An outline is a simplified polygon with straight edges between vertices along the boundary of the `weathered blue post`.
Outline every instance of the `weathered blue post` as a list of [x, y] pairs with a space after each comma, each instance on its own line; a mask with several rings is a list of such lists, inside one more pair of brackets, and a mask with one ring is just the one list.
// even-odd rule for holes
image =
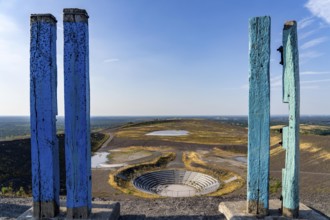
[[67, 198], [67, 218], [87, 218], [91, 210], [91, 154], [90, 131], [90, 97], [89, 74], [89, 53], [88, 20], [88, 15], [85, 10], [75, 9], [64, 9], [64, 69], [65, 91], [65, 118], [66, 176]]
[[249, 94], [249, 107], [248, 130], [248, 154], [247, 197], [247, 212], [259, 215], [265, 215], [268, 213], [269, 199], [269, 158], [270, 136], [269, 129], [270, 107], [270, 86], [269, 79], [270, 57], [270, 32], [271, 20], [269, 16], [262, 17], [255, 17], [249, 20], [249, 55], [250, 59]]
[[297, 25], [295, 21], [290, 21], [285, 23], [283, 31], [283, 103], [289, 103], [289, 126], [283, 128], [283, 146], [286, 150], [286, 154], [285, 167], [282, 172], [282, 186], [283, 208], [283, 215], [287, 217], [298, 217], [299, 213], [299, 166], [300, 168], [299, 137], [300, 97], [299, 74], [299, 61], [297, 35]]
[[56, 216], [59, 211], [59, 162], [58, 141], [56, 137], [57, 94], [57, 75], [56, 52], [56, 18], [50, 14], [33, 14], [31, 17], [30, 66], [30, 106], [31, 130], [32, 175], [33, 209], [34, 218], [48, 218]]

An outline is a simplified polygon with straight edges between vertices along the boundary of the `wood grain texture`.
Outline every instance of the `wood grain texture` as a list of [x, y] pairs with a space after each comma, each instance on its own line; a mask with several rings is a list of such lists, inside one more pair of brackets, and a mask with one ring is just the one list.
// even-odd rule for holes
[[270, 130], [269, 126], [270, 110], [270, 86], [269, 79], [270, 57], [270, 35], [271, 19], [267, 16], [262, 17], [255, 17], [250, 19], [249, 28], [249, 54], [250, 64], [249, 87], [249, 108], [248, 131], [248, 159], [247, 194], [248, 212], [260, 215], [266, 215], [268, 212], [269, 188], [269, 162]]
[[[67, 206], [70, 210], [68, 218], [87, 218], [91, 209], [91, 154], [90, 131], [90, 97], [89, 74], [89, 50], [88, 25], [87, 21], [88, 17], [81, 19], [84, 14], [87, 15], [86, 10], [64, 10], [64, 69], [65, 91], [65, 128], [66, 176], [67, 198]], [[66, 17], [70, 17], [70, 22], [66, 22]], [[76, 15], [80, 19], [74, 19]]]
[[57, 77], [56, 54], [56, 20], [51, 14], [46, 15], [31, 15], [31, 22], [30, 60], [30, 102], [31, 136], [32, 176], [32, 188], [34, 208], [34, 217], [53, 217], [58, 213], [59, 209], [59, 158], [58, 141], [56, 135], [57, 96]]
[[283, 102], [289, 104], [289, 125], [283, 129], [283, 146], [286, 150], [285, 168], [283, 169], [282, 176], [282, 185], [283, 207], [283, 215], [287, 217], [298, 217], [299, 209], [299, 171], [300, 167], [299, 136], [300, 110], [300, 97], [299, 74], [299, 60], [297, 36], [297, 25], [295, 21], [289, 21], [284, 25], [283, 34], [283, 57], [284, 61], [283, 70]]

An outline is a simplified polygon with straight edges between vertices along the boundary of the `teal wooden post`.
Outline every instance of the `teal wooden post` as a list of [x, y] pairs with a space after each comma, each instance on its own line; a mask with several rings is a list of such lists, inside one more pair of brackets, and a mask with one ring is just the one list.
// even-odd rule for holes
[[285, 167], [282, 172], [282, 186], [283, 208], [283, 215], [287, 217], [298, 217], [299, 213], [299, 166], [300, 168], [299, 137], [300, 97], [299, 74], [299, 61], [297, 35], [297, 25], [295, 21], [290, 21], [285, 23], [283, 31], [283, 102], [289, 104], [289, 126], [283, 128], [283, 146], [286, 151]]
[[91, 154], [90, 131], [90, 97], [89, 74], [89, 58], [88, 23], [88, 15], [85, 10], [75, 9], [64, 9], [64, 59], [65, 101], [65, 130], [66, 174], [67, 198], [67, 218], [88, 218], [91, 210]]
[[269, 130], [270, 108], [270, 85], [269, 81], [270, 59], [270, 34], [271, 20], [269, 16], [262, 17], [255, 17], [249, 20], [249, 55], [250, 61], [249, 92], [249, 107], [248, 130], [248, 154], [247, 197], [247, 212], [259, 215], [267, 215], [269, 203], [269, 157], [270, 135]]
[[56, 216], [59, 211], [59, 158], [58, 141], [56, 137], [57, 94], [56, 96], [57, 82], [56, 47], [56, 18], [50, 14], [33, 14], [30, 19], [31, 25], [30, 58], [30, 107], [31, 147], [32, 171], [33, 214], [35, 218], [50, 218]]

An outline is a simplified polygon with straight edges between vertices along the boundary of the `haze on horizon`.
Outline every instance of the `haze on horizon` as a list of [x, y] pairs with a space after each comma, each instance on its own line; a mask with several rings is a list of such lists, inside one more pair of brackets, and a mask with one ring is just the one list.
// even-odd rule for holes
[[330, 1], [326, 0], [279, 1], [247, 0], [198, 1], [194, 0], [162, 0], [116, 1], [98, 0], [97, 2], [84, 0], [80, 1], [68, 0], [64, 1], [38, 0], [23, 1], [15, 0], [0, 0], [0, 98], [1, 102], [0, 115], [29, 115], [29, 66], [30, 14], [39, 13], [52, 13], [57, 19], [58, 112], [60, 116], [64, 113], [63, 76], [63, 33], [62, 14], [63, 8], [84, 8], [89, 13], [91, 100], [91, 116], [158, 115], [248, 115], [248, 21], [250, 17], [268, 15], [272, 18], [271, 71], [271, 115], [288, 114], [288, 105], [282, 103], [282, 67], [279, 63], [280, 55], [276, 50], [282, 43], [282, 30], [284, 22], [288, 20], [297, 20], [298, 24], [300, 61], [301, 97], [301, 115], [330, 115], [330, 102], [328, 101], [330, 92]]

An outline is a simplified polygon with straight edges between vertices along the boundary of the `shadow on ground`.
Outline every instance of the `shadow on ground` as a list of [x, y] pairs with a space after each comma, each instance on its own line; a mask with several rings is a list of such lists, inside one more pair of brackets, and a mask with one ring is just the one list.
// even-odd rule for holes
[[23, 205], [19, 205], [8, 203], [6, 204], [1, 204], [0, 209], [0, 219], [12, 218], [16, 218], [18, 213], [23, 213], [29, 209], [31, 208], [31, 206]]

